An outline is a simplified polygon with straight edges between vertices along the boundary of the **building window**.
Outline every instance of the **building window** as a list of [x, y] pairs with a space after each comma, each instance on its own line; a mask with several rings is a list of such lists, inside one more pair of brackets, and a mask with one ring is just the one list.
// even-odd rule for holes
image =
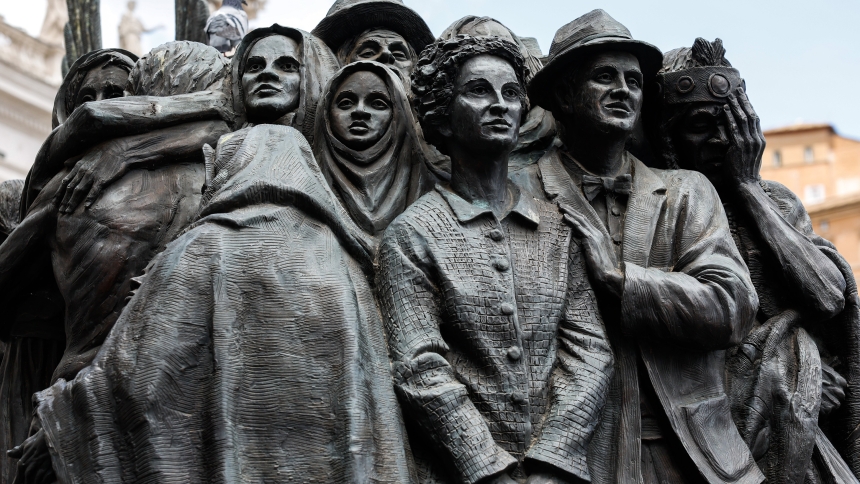
[[823, 184], [805, 185], [804, 192], [804, 203], [809, 205], [823, 202], [825, 198], [825, 187]]
[[777, 168], [782, 166], [782, 159], [781, 152], [779, 151], [774, 151], [773, 154], [773, 163], [774, 167], [778, 167]]
[[812, 147], [805, 147], [804, 152], [804, 161], [807, 163], [813, 163], [814, 161], [814, 152]]

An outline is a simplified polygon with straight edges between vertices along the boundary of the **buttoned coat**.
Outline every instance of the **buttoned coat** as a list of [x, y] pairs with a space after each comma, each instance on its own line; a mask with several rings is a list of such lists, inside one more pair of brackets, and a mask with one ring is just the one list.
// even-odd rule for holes
[[[733, 423], [724, 384], [725, 349], [738, 343], [750, 330], [758, 304], [748, 271], [732, 240], [725, 214], [715, 189], [703, 175], [691, 171], [651, 169], [627, 152], [633, 173], [633, 185], [624, 222], [622, 252], [624, 280], [620, 312], [605, 318], [615, 356], [615, 375], [600, 427], [592, 443], [588, 460], [594, 483], [635, 483], [641, 480], [641, 422], [636, 355], [640, 353], [649, 377], [672, 428], [707, 483], [758, 483], [764, 479]], [[512, 174], [512, 178], [538, 196], [568, 205], [588, 219], [595, 228], [605, 231], [604, 225], [562, 163], [558, 147], [547, 153], [536, 165]]]
[[[523, 475], [517, 464], [536, 460], [589, 480], [586, 453], [603, 405], [612, 370], [612, 357], [593, 293], [586, 274], [580, 246], [573, 240], [571, 228], [564, 223], [558, 207], [523, 194], [513, 211], [500, 222], [490, 210], [478, 207], [441, 187], [423, 196], [391, 224], [384, 235], [378, 257], [377, 288], [394, 368], [395, 387], [408, 420], [415, 424], [411, 437], [419, 468], [426, 457], [441, 466], [431, 479], [472, 482], [505, 470]], [[432, 457], [421, 455], [429, 440]]]

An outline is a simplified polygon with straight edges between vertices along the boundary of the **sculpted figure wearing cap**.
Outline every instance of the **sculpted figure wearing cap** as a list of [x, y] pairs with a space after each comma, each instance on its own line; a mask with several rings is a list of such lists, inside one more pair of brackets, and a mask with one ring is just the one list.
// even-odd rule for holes
[[642, 87], [653, 80], [663, 56], [654, 46], [632, 39], [629, 30], [599, 9], [562, 27], [555, 36], [546, 66], [533, 80], [528, 90], [532, 101], [552, 111], [560, 127], [562, 144], [521, 175], [537, 194], [559, 203], [583, 246], [588, 270], [594, 283], [615, 356], [615, 371], [609, 398], [589, 453], [589, 467], [594, 483], [689, 483], [760, 482], [763, 477], [732, 421], [723, 382], [725, 349], [741, 342], [751, 328], [758, 302], [746, 267], [735, 246], [719, 197], [707, 178], [699, 173], [680, 170], [665, 171], [647, 167], [624, 149], [646, 100]]
[[[658, 78], [661, 98], [650, 127], [656, 127], [654, 144], [666, 166], [699, 171], [714, 184], [726, 210], [735, 244], [752, 274], [752, 280], [761, 303], [752, 332], [728, 354], [729, 393], [736, 424], [769, 482], [857, 482], [852, 473], [860, 471], [857, 437], [848, 435], [860, 424], [860, 394], [856, 389], [860, 359], [857, 350], [846, 343], [860, 336], [860, 319], [856, 287], [850, 267], [829, 242], [814, 234], [810, 219], [797, 196], [779, 183], [759, 179], [764, 144], [759, 118], [748, 99], [740, 74], [726, 59], [721, 40], [711, 42], [698, 38], [691, 48], [674, 49], [666, 54]], [[847, 466], [830, 441], [837, 443], [851, 466]], [[832, 440], [823, 435], [826, 429]]]
[[408, 81], [409, 77], [421, 51], [434, 41], [434, 36], [422, 18], [414, 11], [403, 4], [402, 0], [337, 0], [331, 8], [325, 18], [312, 30], [312, 34], [323, 40], [336, 54], [342, 65], [361, 60], [378, 62], [389, 66], [400, 72], [404, 81]]
[[500, 38], [459, 36], [435, 43], [424, 52], [412, 76], [412, 100], [428, 140], [452, 159], [451, 183], [425, 194], [387, 228], [378, 254], [377, 293], [386, 326], [396, 389], [410, 428], [410, 445], [417, 463], [419, 482], [512, 483], [588, 482], [587, 449], [605, 399], [612, 368], [612, 357], [579, 246], [555, 205], [534, 198], [507, 180], [509, 157], [528, 109], [523, 83], [528, 73], [518, 46]]

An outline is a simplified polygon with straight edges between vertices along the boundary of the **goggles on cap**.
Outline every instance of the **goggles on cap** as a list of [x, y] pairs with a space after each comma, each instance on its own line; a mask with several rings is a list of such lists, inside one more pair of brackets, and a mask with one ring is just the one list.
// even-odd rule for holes
[[657, 75], [657, 82], [665, 104], [678, 104], [694, 102], [724, 102], [729, 95], [740, 87], [745, 87], [745, 81], [741, 78], [738, 70], [727, 67], [710, 66], [706, 67], [698, 67]]

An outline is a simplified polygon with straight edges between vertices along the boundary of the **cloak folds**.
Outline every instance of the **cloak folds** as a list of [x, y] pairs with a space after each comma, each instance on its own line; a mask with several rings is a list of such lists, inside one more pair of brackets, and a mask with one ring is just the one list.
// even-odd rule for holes
[[208, 184], [199, 220], [158, 255], [92, 365], [68, 382], [62, 380], [39, 394], [38, 412], [51, 447], [54, 466], [62, 482], [208, 483], [307, 482], [346, 483], [378, 482], [403, 483], [411, 480], [400, 415], [393, 389], [380, 319], [366, 276], [372, 257], [367, 239], [336, 201], [300, 132], [287, 127], [263, 125], [224, 136], [207, 163]]
[[[346, 66], [333, 77], [326, 87], [318, 109], [314, 138], [314, 154], [319, 165], [334, 192], [357, 224], [372, 236], [380, 235], [390, 223], [412, 203], [434, 186], [427, 168], [427, 157], [424, 144], [420, 142], [420, 127], [415, 119], [401, 80], [392, 70], [377, 62], [360, 61]], [[375, 145], [361, 151], [352, 150], [336, 138], [332, 131], [329, 113], [339, 87], [351, 75], [360, 71], [372, 72], [384, 81], [391, 98], [393, 115], [387, 131]]]

